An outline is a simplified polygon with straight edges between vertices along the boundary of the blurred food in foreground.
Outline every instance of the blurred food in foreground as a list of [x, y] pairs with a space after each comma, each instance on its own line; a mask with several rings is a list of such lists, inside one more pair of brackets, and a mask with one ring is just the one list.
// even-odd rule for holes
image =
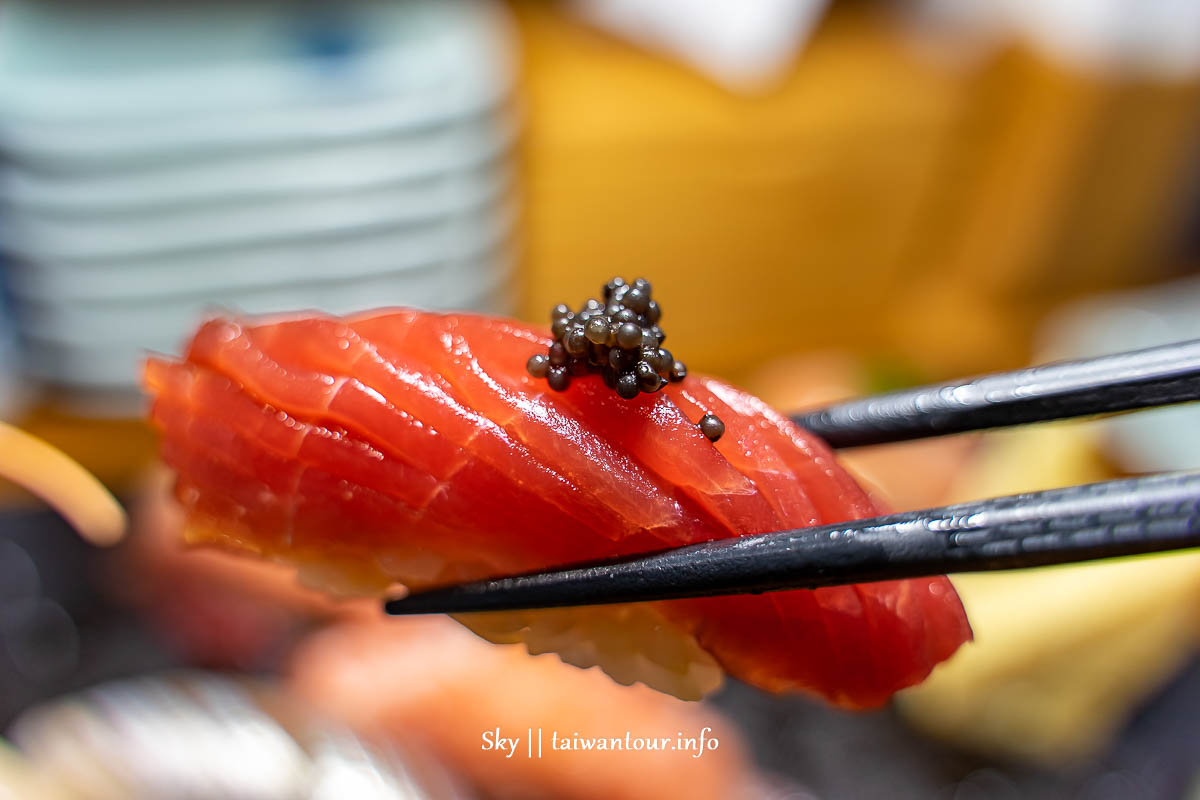
[[13, 750], [7, 742], [0, 740], [0, 798], [7, 800], [80, 800], [80, 796], [34, 766], [19, 751]]
[[[583, 670], [563, 664], [555, 654], [531, 656], [519, 645], [490, 645], [446, 618], [430, 617], [348, 623], [317, 634], [294, 654], [290, 686], [316, 708], [341, 720], [372, 741], [417, 740], [500, 797], [542, 796], [578, 800], [652, 800], [668, 797], [727, 800], [760, 796], [761, 788], [735, 727], [707, 706], [678, 700], [641, 686], [618, 686], [597, 669]], [[672, 749], [553, 750], [554, 739], [610, 737], [624, 741], [627, 733], [634, 738], [665, 738]], [[481, 744], [484, 732], [506, 737], [521, 736], [519, 748], [511, 757]], [[530, 732], [542, 736], [541, 753], [528, 754]], [[699, 736], [713, 737], [698, 756]], [[690, 750], [673, 746], [690, 738]]]
[[[734, 727], [708, 708], [674, 699], [640, 686], [622, 687], [595, 670], [580, 670], [552, 655], [530, 656], [522, 646], [488, 644], [447, 618], [384, 619], [376, 602], [337, 602], [297, 584], [294, 569], [209, 550], [182, 547], [180, 513], [163, 474], [149, 484], [135, 512], [136, 527], [114, 589], [134, 600], [177, 647], [195, 661], [222, 667], [264, 667], [283, 657], [291, 662], [292, 683], [308, 705], [348, 723], [362, 734], [390, 742], [417, 742], [489, 790], [489, 796], [519, 797], [542, 792], [546, 796], [580, 798], [646, 798], [671, 796], [668, 788], [677, 784], [701, 798], [758, 797], [761, 788]], [[544, 759], [481, 751], [481, 734], [500, 726], [507, 736], [541, 728], [545, 734], [634, 737], [695, 737], [706, 725], [721, 744], [693, 759], [691, 752], [551, 752], [549, 738], [543, 742]], [[135, 587], [119, 585], [120, 575], [141, 575]]]
[[28, 711], [12, 728], [12, 737], [26, 759], [27, 770], [53, 792], [20, 795], [31, 800], [61, 796], [92, 800], [116, 800], [129, 797], [235, 798], [271, 800], [355, 798], [366, 800], [454, 800], [474, 797], [435, 760], [418, 751], [365, 745], [344, 729], [326, 725], [285, 694], [268, 686], [193, 672], [107, 683]]

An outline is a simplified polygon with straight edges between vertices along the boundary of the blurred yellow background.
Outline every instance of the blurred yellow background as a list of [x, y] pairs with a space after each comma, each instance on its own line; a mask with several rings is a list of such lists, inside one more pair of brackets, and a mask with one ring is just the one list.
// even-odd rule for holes
[[837, 347], [907, 363], [928, 380], [1026, 364], [1034, 327], [1047, 310], [1071, 296], [1160, 277], [1174, 266], [1166, 258], [1177, 232], [1195, 158], [1200, 82], [1086, 73], [1017, 42], [969, 60], [924, 45], [885, 5], [837, 2], [778, 86], [749, 96], [724, 90], [692, 70], [591, 29], [547, 3], [517, 4], [524, 43], [522, 85], [526, 132], [520, 152], [525, 202], [522, 315], [541, 322], [556, 302], [579, 303], [610, 275], [647, 275], [668, 305], [671, 345], [702, 369], [736, 377], [772, 355]]

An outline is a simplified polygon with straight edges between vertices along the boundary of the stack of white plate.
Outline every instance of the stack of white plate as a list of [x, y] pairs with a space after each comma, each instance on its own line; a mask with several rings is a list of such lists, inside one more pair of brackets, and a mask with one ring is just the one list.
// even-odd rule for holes
[[512, 117], [506, 106], [513, 75], [512, 34], [501, 6], [473, 0], [289, 0], [228, 3], [84, 3], [49, 0], [7, 0], [0, 5], [0, 143], [6, 159], [0, 177], [0, 236], [28, 368], [43, 381], [78, 390], [126, 393], [135, 390], [139, 363], [147, 350], [175, 351], [199, 319], [219, 308], [252, 313], [312, 308], [337, 313], [385, 305], [505, 310], [510, 265]]

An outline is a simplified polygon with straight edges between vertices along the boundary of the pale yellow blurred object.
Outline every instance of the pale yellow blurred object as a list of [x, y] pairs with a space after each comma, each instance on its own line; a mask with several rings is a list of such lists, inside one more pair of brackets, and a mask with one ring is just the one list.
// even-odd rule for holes
[[40, 772], [4, 741], [0, 739], [0, 800], [73, 800], [79, 797]]
[[66, 454], [42, 440], [13, 426], [0, 422], [0, 478], [7, 478], [41, 498], [67, 519], [83, 538], [96, 545], [107, 546], [116, 544], [125, 535], [127, 520], [124, 510], [99, 480]]
[[[113, 491], [119, 493], [135, 490], [146, 469], [157, 462], [158, 448], [157, 436], [144, 418], [87, 417], [64, 410], [65, 394], [48, 394], [43, 401], [20, 416], [6, 421], [66, 453]], [[16, 498], [0, 484], [0, 504], [12, 503]]]
[[587, 27], [551, 3], [517, 2], [524, 45], [523, 99], [527, 113], [523, 148], [525, 317], [541, 324], [559, 301], [578, 305], [614, 274], [648, 277], [664, 304], [668, 345], [694, 369], [740, 377], [744, 369], [789, 351], [836, 347], [900, 357], [938, 378], [1027, 364], [1034, 325], [1045, 309], [1074, 294], [1153, 277], [1149, 272], [1177, 226], [1178, 198], [1188, 179], [1200, 106], [1197, 82], [1120, 79], [1061, 66], [1019, 41], [977, 60], [938, 59], [918, 44], [885, 3], [834, 4], [793, 66], [771, 93], [747, 95], [724, 91], [688, 68]]
[[[1180, 554], [1015, 572], [952, 576], [975, 632], [975, 640], [938, 668], [927, 682], [898, 696], [898, 707], [918, 728], [963, 747], [1045, 764], [1059, 764], [1086, 757], [1103, 746], [1139, 703], [1171, 677], [1195, 650], [1200, 634], [1200, 554]], [[949, 502], [1090, 482], [1111, 477], [1100, 456], [1095, 423], [1064, 422], [989, 434], [980, 460], [966, 471]]]

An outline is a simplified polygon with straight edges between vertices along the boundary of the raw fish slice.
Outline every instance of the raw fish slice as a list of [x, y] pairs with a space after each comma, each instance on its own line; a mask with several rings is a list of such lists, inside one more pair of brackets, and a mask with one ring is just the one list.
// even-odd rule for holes
[[[511, 503], [511, 480], [475, 460], [464, 464], [454, 483], [428, 486], [430, 477], [352, 437], [298, 421], [248, 398], [223, 377], [191, 365], [151, 365], [151, 382], [162, 392], [152, 411], [155, 421], [168, 432], [165, 454], [175, 467], [190, 467], [189, 458], [203, 459], [194, 470], [214, 460], [226, 470], [220, 481], [223, 495], [241, 500], [262, 530], [280, 531], [274, 546], [279, 550], [346, 538], [369, 546], [354, 556], [361, 561], [371, 561], [371, 546], [384, 554], [403, 545], [406, 552], [423, 550], [435, 535], [444, 561], [459, 565], [444, 580], [479, 578], [538, 563], [547, 566], [580, 557], [599, 557], [611, 555], [611, 541], [592, 532], [590, 546], [579, 523], [531, 497], [525, 506]], [[377, 515], [363, 517], [367, 496]], [[564, 529], [577, 533], [573, 541], [560, 536]], [[426, 485], [421, 494], [412, 496], [412, 485]], [[210, 463], [207, 483], [218, 483]], [[390, 574], [380, 577], [386, 585], [400, 576]]]
[[193, 365], [171, 365], [157, 362], [149, 368], [155, 372], [150, 380], [171, 391], [160, 391], [161, 402], [155, 404], [153, 414], [158, 415], [173, 405], [196, 416], [190, 423], [196, 426], [205, 425], [205, 431], [191, 438], [219, 448], [230, 446], [236, 433], [261, 445], [244, 454], [245, 459], [272, 458], [268, 464], [250, 463], [257, 470], [272, 472], [282, 465], [298, 467], [303, 463], [317, 463], [335, 471], [345, 470], [359, 483], [390, 492], [415, 511], [426, 507], [445, 485], [429, 473], [397, 459], [387, 459], [367, 442], [342, 431], [304, 422], [285, 412], [251, 398], [227, 377]]
[[[492, 421], [459, 403], [443, 381], [437, 381], [423, 362], [409, 363], [404, 355], [390, 353], [385, 361], [376, 351], [376, 345], [335, 320], [317, 318], [286, 321], [253, 331], [236, 324], [208, 323], [191, 347], [190, 358], [219, 370], [241, 375], [246, 389], [264, 401], [294, 409], [299, 413], [345, 425], [360, 435], [373, 437], [382, 450], [419, 464], [446, 481], [471, 457], [479, 457], [504, 470], [520, 469], [529, 494], [549, 500], [576, 519], [578, 527], [590, 525], [610, 536], [693, 527], [702, 522], [670, 499], [625, 509], [595, 494], [581, 492], [576, 484], [537, 459]], [[644, 486], [648, 476], [631, 473], [622, 477], [626, 491], [638, 496], [654, 496], [653, 487]], [[431, 447], [438, 451], [433, 459], [425, 451]]]
[[258, 347], [241, 324], [223, 320], [213, 320], [201, 327], [189, 349], [188, 360], [236, 380], [245, 391], [261, 401], [305, 419], [330, 419], [363, 433], [356, 423], [369, 418], [375, 436], [388, 443], [396, 456], [426, 471], [439, 480], [448, 479], [469, 457], [468, 453], [439, 434], [429, 423], [397, 409], [385, 398], [369, 390], [353, 377], [329, 375], [318, 370], [290, 370]]
[[[678, 542], [677, 537], [654, 541], [652, 535], [667, 528], [642, 515], [635, 523], [627, 518], [644, 511], [606, 500], [602, 495], [584, 492], [558, 470], [486, 416], [459, 401], [462, 393], [424, 360], [416, 362], [381, 339], [365, 336], [338, 319], [313, 317], [249, 329], [250, 336], [291, 369], [303, 365], [340, 376], [351, 375], [368, 390], [385, 397], [400, 410], [432, 426], [455, 443], [504, 472], [523, 471], [520, 493], [531, 502], [552, 502], [580, 526], [612, 538], [614, 531], [647, 539], [638, 549], [648, 549]], [[701, 527], [708, 521], [699, 513], [692, 513], [669, 500], [660, 504], [671, 517], [670, 530]], [[639, 482], [654, 478], [643, 474], [625, 476], [627, 492], [645, 495], [646, 487]], [[403, 313], [396, 318], [383, 318], [387, 330], [411, 328], [415, 320]], [[654, 488], [660, 494], [670, 496], [673, 488], [662, 483]], [[530, 506], [529, 517], [538, 518], [539, 510]], [[511, 485], [508, 492], [514, 502], [526, 502], [515, 498]], [[567, 524], [557, 531], [572, 529]], [[635, 540], [625, 544], [639, 546]]]
[[[448, 580], [478, 576], [479, 572], [497, 569], [492, 563], [479, 568], [479, 553], [469, 537], [452, 537], [451, 531], [428, 525], [417, 526], [422, 513], [386, 494], [347, 481], [297, 459], [288, 459], [260, 447], [261, 440], [247, 439], [229, 429], [214, 431], [214, 423], [192, 408], [157, 402], [154, 416], [168, 434], [163, 447], [163, 459], [189, 477], [178, 489], [188, 514], [189, 539], [251, 550], [268, 557], [308, 560], [315, 564], [336, 560], [347, 574], [340, 588], [385, 588], [394, 580], [378, 563], [381, 559], [405, 557], [411, 563], [423, 552], [431, 562], [426, 578]], [[446, 563], [477, 565], [470, 575], [461, 570], [444, 575]], [[224, 530], [219, 520], [231, 520], [250, 533]], [[446, 543], [433, 551], [428, 548], [430, 538]], [[342, 538], [336, 532], [353, 532], [353, 536]], [[413, 535], [421, 529], [425, 538]]]

